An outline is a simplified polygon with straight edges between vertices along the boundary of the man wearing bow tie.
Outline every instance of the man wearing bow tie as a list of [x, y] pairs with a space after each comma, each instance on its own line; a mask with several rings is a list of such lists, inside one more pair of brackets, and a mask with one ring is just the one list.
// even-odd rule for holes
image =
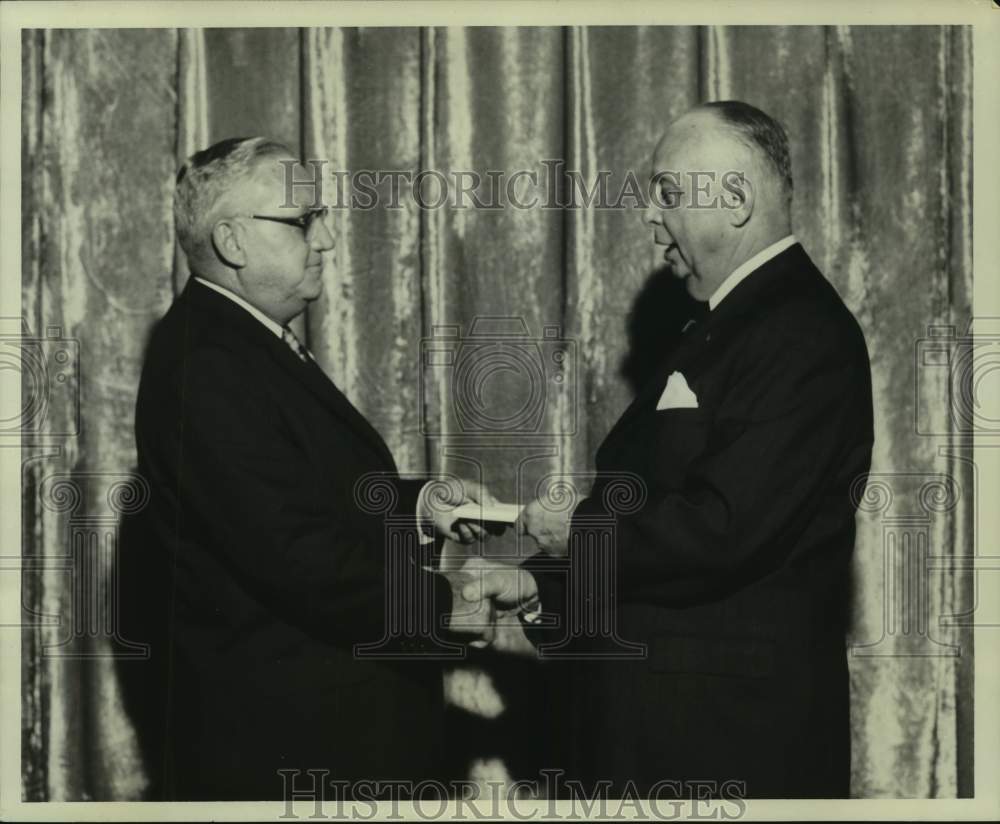
[[[176, 229], [193, 275], [151, 337], [135, 410], [139, 471], [149, 482], [153, 497], [134, 528], [131, 556], [157, 568], [167, 582], [166, 646], [152, 648], [166, 680], [167, 795], [178, 800], [261, 800], [281, 798], [289, 790], [309, 790], [313, 781], [412, 780], [435, 776], [442, 722], [442, 671], [431, 661], [410, 657], [395, 661], [358, 657], [354, 646], [383, 640], [389, 612], [425, 622], [427, 641], [438, 652], [443, 619], [472, 611], [461, 599], [469, 577], [436, 575], [418, 549], [434, 533], [467, 543], [482, 534], [476, 525], [452, 526], [447, 509], [490, 496], [475, 482], [437, 486], [434, 507], [422, 482], [400, 480], [392, 455], [378, 433], [327, 377], [287, 324], [322, 294], [321, 256], [335, 245], [319, 211], [286, 202], [283, 164], [296, 163], [285, 147], [263, 138], [235, 138], [197, 153], [180, 169], [175, 198]], [[424, 533], [387, 559], [384, 516], [359, 502], [365, 477], [378, 477], [395, 515], [412, 514]], [[388, 607], [387, 593], [403, 602]]]
[[[742, 102], [702, 105], [672, 123], [653, 152], [653, 173], [658, 199], [644, 213], [667, 265], [706, 310], [662, 356], [660, 368], [615, 425], [597, 452], [596, 469], [610, 478], [625, 473], [641, 479], [646, 500], [635, 512], [617, 515], [606, 510], [601, 479], [568, 517], [533, 501], [519, 523], [549, 556], [573, 558], [585, 541], [587, 518], [615, 517], [615, 595], [599, 604], [622, 639], [646, 646], [643, 660], [582, 662], [569, 698], [581, 737], [573, 743], [572, 771], [592, 782], [608, 780], [618, 791], [631, 779], [640, 793], [689, 797], [692, 782], [709, 782], [707, 793], [768, 797], [846, 797], [850, 787], [849, 691], [845, 643], [850, 564], [855, 534], [855, 504], [870, 464], [873, 435], [870, 367], [864, 338], [856, 321], [790, 231], [792, 181], [786, 132], [766, 114]], [[561, 573], [536, 570], [546, 610], [561, 602]], [[569, 589], [567, 598], [592, 598]]]

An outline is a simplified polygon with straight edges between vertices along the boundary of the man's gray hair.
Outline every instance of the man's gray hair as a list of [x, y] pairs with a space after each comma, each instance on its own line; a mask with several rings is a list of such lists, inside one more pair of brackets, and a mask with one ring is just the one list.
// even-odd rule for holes
[[784, 128], [780, 123], [759, 109], [741, 101], [716, 101], [703, 104], [703, 108], [710, 110], [728, 127], [753, 151], [765, 161], [775, 175], [786, 196], [791, 197], [793, 185], [788, 138]]
[[177, 173], [173, 205], [176, 235], [189, 260], [193, 264], [209, 251], [214, 208], [226, 193], [252, 175], [260, 157], [292, 154], [285, 145], [263, 136], [228, 138], [192, 155]]

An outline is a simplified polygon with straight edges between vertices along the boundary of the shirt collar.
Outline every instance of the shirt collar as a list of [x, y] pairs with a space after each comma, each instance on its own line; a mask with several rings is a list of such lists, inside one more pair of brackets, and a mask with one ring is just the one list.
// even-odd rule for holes
[[279, 338], [283, 338], [283, 330], [282, 326], [229, 289], [207, 280], [199, 276], [193, 276], [193, 279], [226, 297], [249, 313]]
[[723, 281], [709, 299], [709, 309], [714, 310], [718, 305], [736, 286], [753, 272], [782, 252], [794, 245], [797, 241], [793, 233], [765, 248], [738, 267]]

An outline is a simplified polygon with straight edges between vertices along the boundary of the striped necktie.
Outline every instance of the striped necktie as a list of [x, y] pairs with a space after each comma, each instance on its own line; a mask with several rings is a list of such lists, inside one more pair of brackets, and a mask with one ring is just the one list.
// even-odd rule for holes
[[282, 340], [295, 354], [302, 362], [308, 362], [311, 356], [306, 348], [288, 326], [282, 326]]

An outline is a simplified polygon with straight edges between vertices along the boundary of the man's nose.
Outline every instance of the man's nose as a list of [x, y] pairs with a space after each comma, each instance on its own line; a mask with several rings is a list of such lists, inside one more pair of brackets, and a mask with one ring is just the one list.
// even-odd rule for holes
[[660, 225], [661, 221], [660, 210], [654, 203], [649, 203], [643, 211], [643, 222], [652, 225]]
[[332, 234], [326, 225], [325, 221], [321, 219], [314, 222], [310, 238], [310, 244], [315, 251], [322, 252], [328, 251], [335, 247], [335, 242]]

